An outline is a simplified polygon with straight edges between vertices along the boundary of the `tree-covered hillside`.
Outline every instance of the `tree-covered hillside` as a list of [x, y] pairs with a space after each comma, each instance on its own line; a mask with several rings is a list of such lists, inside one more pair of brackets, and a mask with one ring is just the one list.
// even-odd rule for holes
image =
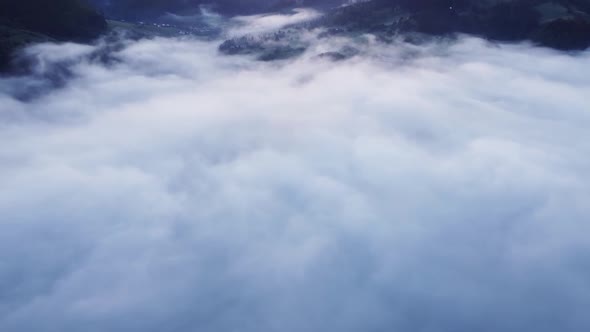
[[294, 7], [312, 7], [322, 9], [328, 9], [342, 4], [347, 2], [347, 0], [119, 0], [115, 1], [103, 0], [90, 0], [92, 4], [101, 10], [108, 16], [116, 18], [122, 18], [135, 20], [146, 19], [152, 19], [169, 12], [180, 14], [186, 14], [198, 11], [200, 6], [207, 6], [215, 11], [225, 15], [243, 15], [274, 11]]
[[477, 35], [493, 40], [508, 41], [530, 40], [541, 45], [564, 50], [583, 49], [590, 46], [590, 0], [414, 0], [373, 0], [335, 10], [324, 17], [319, 24], [328, 27], [337, 27], [339, 30], [376, 33], [387, 38], [406, 33], [419, 33], [429, 35], [443, 35], [457, 33], [463, 33]]
[[6, 66], [13, 51], [19, 47], [35, 41], [52, 40], [87, 41], [99, 36], [107, 27], [104, 17], [96, 10], [83, 0], [0, 0], [0, 67]]

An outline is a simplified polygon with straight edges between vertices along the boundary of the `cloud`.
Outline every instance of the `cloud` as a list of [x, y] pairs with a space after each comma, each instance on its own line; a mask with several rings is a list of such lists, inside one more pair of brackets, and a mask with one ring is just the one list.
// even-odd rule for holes
[[228, 30], [228, 35], [231, 37], [237, 37], [246, 35], [267, 33], [292, 25], [301, 23], [315, 19], [321, 16], [321, 13], [315, 10], [308, 8], [299, 8], [293, 9], [293, 13], [288, 15], [278, 14], [265, 14], [245, 16], [237, 16], [231, 19], [234, 26]]
[[245, 57], [219, 56], [216, 43], [193, 40], [155, 39], [126, 44], [107, 67], [87, 56], [89, 49], [69, 44], [33, 48], [49, 67], [68, 58], [69, 81], [61, 88], [25, 101], [14, 97], [15, 84], [32, 84], [41, 75], [1, 81], [0, 103], [0, 331], [558, 331], [586, 331], [590, 326], [585, 308], [590, 305], [589, 231], [590, 165], [588, 52], [570, 55], [523, 45], [491, 45], [478, 39], [466, 38], [451, 43], [378, 45], [368, 39], [354, 46], [364, 51], [343, 63], [320, 60], [314, 55], [353, 41], [335, 40], [314, 46], [298, 60], [262, 64]]

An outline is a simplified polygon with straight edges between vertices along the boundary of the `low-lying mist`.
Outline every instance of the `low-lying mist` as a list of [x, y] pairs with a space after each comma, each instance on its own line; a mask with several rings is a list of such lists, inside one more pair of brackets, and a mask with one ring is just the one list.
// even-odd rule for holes
[[[0, 79], [0, 331], [67, 331], [257, 331], [504, 331], [587, 331], [590, 327], [590, 241], [590, 92], [590, 53], [565, 54], [526, 45], [494, 45], [472, 37], [413, 46], [402, 42], [386, 45], [365, 37], [320, 39], [311, 32], [312, 47], [295, 60], [262, 63], [247, 56], [221, 56], [217, 50], [219, 42], [190, 39], [157, 39], [123, 42], [104, 59], [97, 55], [105, 45], [40, 44], [25, 51], [36, 61], [31, 75]], [[316, 55], [352, 45], [359, 51], [353, 58], [335, 62]], [[253, 28], [275, 23], [267, 19]]]

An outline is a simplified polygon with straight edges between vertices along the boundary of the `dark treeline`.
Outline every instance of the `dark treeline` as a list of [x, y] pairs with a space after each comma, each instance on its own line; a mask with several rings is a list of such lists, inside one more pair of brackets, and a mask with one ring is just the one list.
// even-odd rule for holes
[[76, 41], [83, 42], [92, 40], [102, 34], [107, 28], [107, 23], [105, 19], [97, 10], [84, 0], [0, 0], [0, 70], [6, 69], [9, 64], [14, 51], [25, 45], [36, 42], [49, 40]]
[[254, 14], [264, 12], [280, 10], [297, 6], [305, 6], [325, 9], [342, 4], [346, 0], [120, 0], [116, 1], [100, 0], [90, 0], [93, 4], [107, 15], [111, 17], [131, 19], [148, 19], [160, 16], [168, 12], [184, 14], [189, 14], [198, 11], [200, 6], [206, 6], [224, 15], [239, 15]]
[[106, 27], [106, 22], [103, 16], [94, 8], [84, 0], [0, 0], [0, 22], [4, 25], [40, 33], [58, 39], [74, 39], [85, 40], [93, 38], [103, 32]]

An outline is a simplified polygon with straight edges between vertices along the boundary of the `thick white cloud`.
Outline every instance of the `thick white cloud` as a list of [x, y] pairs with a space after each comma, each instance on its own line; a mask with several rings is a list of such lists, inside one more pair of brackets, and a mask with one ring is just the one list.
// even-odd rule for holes
[[34, 78], [2, 79], [0, 105], [0, 331], [558, 331], [587, 331], [590, 325], [586, 310], [590, 305], [590, 244], [587, 239], [590, 229], [590, 75], [590, 53], [568, 55], [522, 45], [490, 45], [476, 39], [419, 46], [399, 44], [385, 46], [366, 41], [359, 56], [336, 64], [314, 56], [349, 42], [345, 40], [324, 41], [293, 62], [266, 63], [218, 55], [215, 43], [190, 40], [154, 39], [130, 44], [114, 55], [117, 60], [108, 66], [88, 60], [89, 49], [73, 45], [41, 45], [33, 49], [49, 67], [38, 68], [37, 77], [58, 62], [74, 76], [61, 88], [24, 102], [14, 98], [13, 91], [33, 85]]
[[293, 10], [293, 14], [289, 15], [267, 14], [244, 16], [237, 16], [231, 19], [230, 22], [232, 26], [227, 32], [229, 36], [236, 37], [253, 34], [258, 34], [271, 32], [292, 25], [312, 20], [321, 16], [321, 13], [315, 10], [307, 8], [299, 8]]

